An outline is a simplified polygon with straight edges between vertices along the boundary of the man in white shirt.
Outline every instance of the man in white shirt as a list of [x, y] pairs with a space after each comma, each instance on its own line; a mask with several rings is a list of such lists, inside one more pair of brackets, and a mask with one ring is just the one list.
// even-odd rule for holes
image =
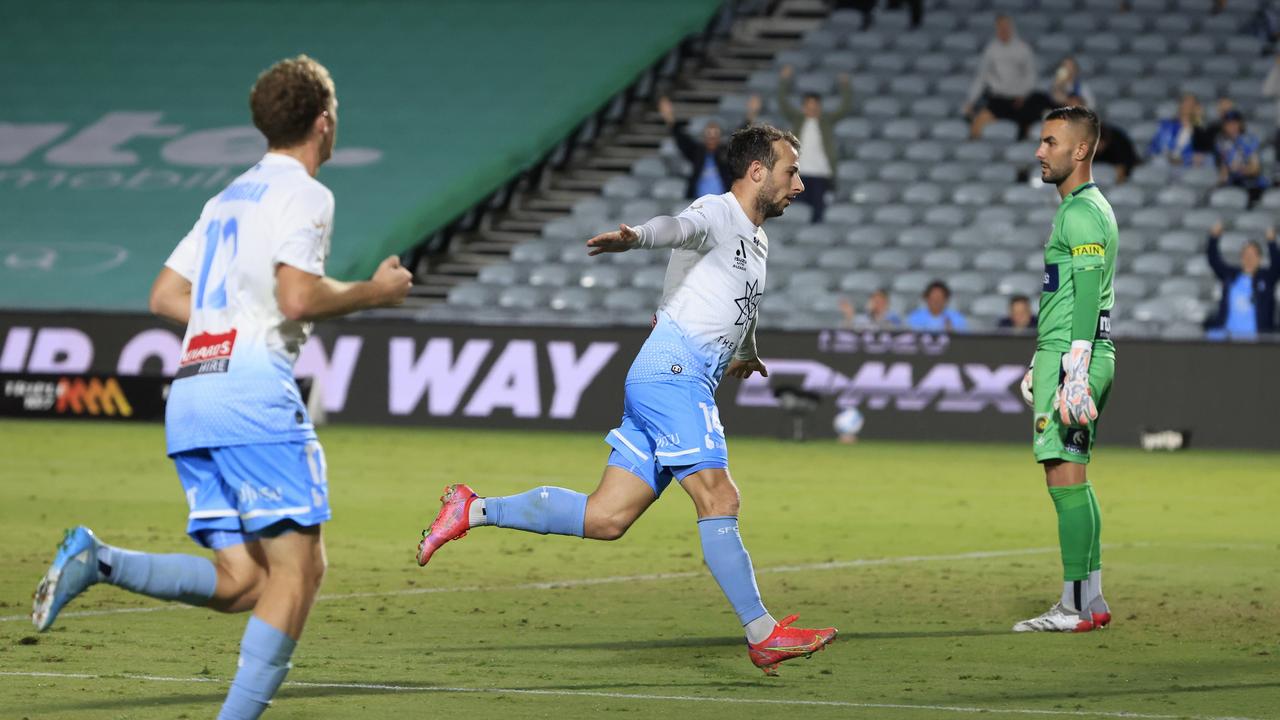
[[1029, 126], [1038, 120], [1050, 103], [1046, 93], [1034, 91], [1038, 79], [1035, 56], [1030, 46], [1017, 36], [1012, 19], [1005, 15], [998, 15], [995, 22], [996, 35], [986, 46], [979, 61], [978, 70], [972, 83], [962, 113], [971, 120], [970, 138], [980, 138], [985, 127], [997, 119], [1007, 119], [1019, 124], [1019, 139], [1024, 137]]
[[612, 449], [601, 482], [591, 495], [549, 485], [509, 497], [479, 497], [465, 484], [447, 486], [438, 515], [419, 545], [418, 564], [425, 565], [439, 547], [478, 526], [492, 526], [604, 540], [618, 539], [675, 478], [694, 500], [705, 561], [738, 615], [747, 637], [750, 660], [768, 674], [775, 674], [779, 663], [820, 650], [836, 636], [835, 628], [809, 629], [789, 627], [795, 616], [776, 621], [764, 608], [738, 528], [739, 493], [729, 473], [724, 430], [714, 400], [714, 390], [725, 374], [740, 378], [767, 372], [755, 349], [755, 329], [764, 288], [769, 242], [761, 226], [767, 218], [779, 216], [804, 187], [799, 174], [799, 144], [794, 136], [764, 124], [734, 132], [726, 157], [734, 180], [730, 192], [701, 197], [677, 217], [655, 217], [645, 224], [599, 235], [588, 241], [589, 255], [638, 249], [669, 249], [671, 255], [655, 328], [633, 362], [626, 381], [622, 422], [604, 438]]
[[167, 444], [189, 503], [188, 534], [215, 556], [161, 555], [128, 551], [102, 543], [83, 525], [67, 532], [54, 563], [38, 588], [32, 619], [40, 630], [47, 629], [67, 602], [95, 583], [105, 582], [158, 599], [175, 600], [227, 612], [253, 611], [242, 639], [238, 670], [218, 718], [228, 720], [260, 717], [289, 670], [289, 661], [326, 569], [321, 525], [330, 518], [324, 455], [293, 377], [293, 365], [316, 320], [404, 301], [412, 278], [393, 255], [383, 261], [369, 282], [346, 283], [324, 277], [334, 214], [334, 195], [314, 177], [331, 155], [337, 130], [337, 101], [333, 82], [325, 67], [305, 55], [281, 61], [260, 75], [249, 97], [254, 123], [269, 141], [267, 155], [206, 204], [197, 223], [172, 253], [152, 287], [151, 311], [187, 326], [182, 355], [165, 409]]

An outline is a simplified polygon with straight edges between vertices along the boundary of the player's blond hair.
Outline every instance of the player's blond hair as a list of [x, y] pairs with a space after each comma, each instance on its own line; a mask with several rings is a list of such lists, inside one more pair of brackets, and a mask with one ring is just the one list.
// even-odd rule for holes
[[279, 61], [260, 74], [250, 93], [249, 100], [253, 123], [266, 137], [270, 148], [286, 148], [298, 145], [305, 141], [315, 119], [323, 113], [332, 110], [335, 93], [334, 83], [327, 69], [313, 58], [303, 54]]

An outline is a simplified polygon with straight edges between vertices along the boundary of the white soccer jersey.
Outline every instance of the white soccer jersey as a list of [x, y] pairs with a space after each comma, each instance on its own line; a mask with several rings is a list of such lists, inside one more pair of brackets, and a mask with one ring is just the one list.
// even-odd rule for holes
[[682, 242], [672, 249], [658, 313], [658, 323], [630, 370], [627, 382], [641, 382], [685, 377], [709, 381], [712, 387], [717, 385], [734, 354], [753, 331], [765, 285], [768, 241], [764, 231], [752, 223], [732, 193], [702, 196], [678, 216], [686, 230]]
[[332, 230], [334, 199], [330, 190], [309, 175], [301, 162], [285, 155], [270, 153], [206, 204], [197, 223], [165, 263], [192, 283], [191, 311], [178, 370], [167, 401], [166, 428], [169, 454], [199, 448], [261, 443], [314, 440], [315, 433], [293, 377], [293, 365], [312, 328], [311, 323], [288, 321], [277, 304], [275, 271], [278, 264], [286, 264], [312, 274], [323, 275]]

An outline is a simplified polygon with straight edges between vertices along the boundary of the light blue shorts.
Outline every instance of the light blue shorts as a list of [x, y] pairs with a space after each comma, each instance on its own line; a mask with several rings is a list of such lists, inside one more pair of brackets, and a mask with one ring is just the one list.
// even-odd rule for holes
[[172, 456], [189, 505], [187, 533], [199, 544], [215, 550], [267, 536], [298, 526], [315, 526], [330, 519], [325, 458], [320, 443], [312, 441], [244, 445], [199, 449], [178, 453]]
[[620, 426], [610, 431], [604, 440], [613, 448], [607, 464], [629, 471], [642, 479], [660, 496], [673, 479], [680, 480], [699, 470], [728, 467], [725, 433], [710, 389], [701, 383], [685, 381], [669, 382], [658, 381], [626, 384], [623, 416]]

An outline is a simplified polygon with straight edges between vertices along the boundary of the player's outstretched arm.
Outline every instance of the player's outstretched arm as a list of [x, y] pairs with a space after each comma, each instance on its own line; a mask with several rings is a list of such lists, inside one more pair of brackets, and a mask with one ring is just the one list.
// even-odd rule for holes
[[639, 239], [638, 233], [632, 228], [622, 223], [617, 231], [602, 233], [588, 240], [587, 245], [589, 249], [588, 256], [594, 256], [605, 253], [614, 253], [623, 252], [635, 248]]
[[163, 267], [153, 283], [149, 300], [149, 308], [152, 313], [163, 318], [168, 319], [185, 326], [189, 321], [191, 298], [191, 282], [185, 277], [169, 267]]
[[381, 263], [370, 280], [361, 282], [344, 282], [307, 272], [286, 264], [276, 265], [277, 301], [284, 317], [294, 321], [310, 321], [339, 316], [365, 309], [399, 305], [408, 294], [412, 281], [412, 274], [400, 265], [398, 256], [390, 256]]
[[632, 249], [670, 249], [679, 248], [696, 250], [703, 247], [708, 236], [705, 217], [695, 212], [687, 211], [678, 217], [660, 216], [653, 218], [643, 225], [632, 227], [624, 224], [619, 226], [619, 230], [600, 234], [587, 241], [590, 256], [611, 252], [622, 252]]

